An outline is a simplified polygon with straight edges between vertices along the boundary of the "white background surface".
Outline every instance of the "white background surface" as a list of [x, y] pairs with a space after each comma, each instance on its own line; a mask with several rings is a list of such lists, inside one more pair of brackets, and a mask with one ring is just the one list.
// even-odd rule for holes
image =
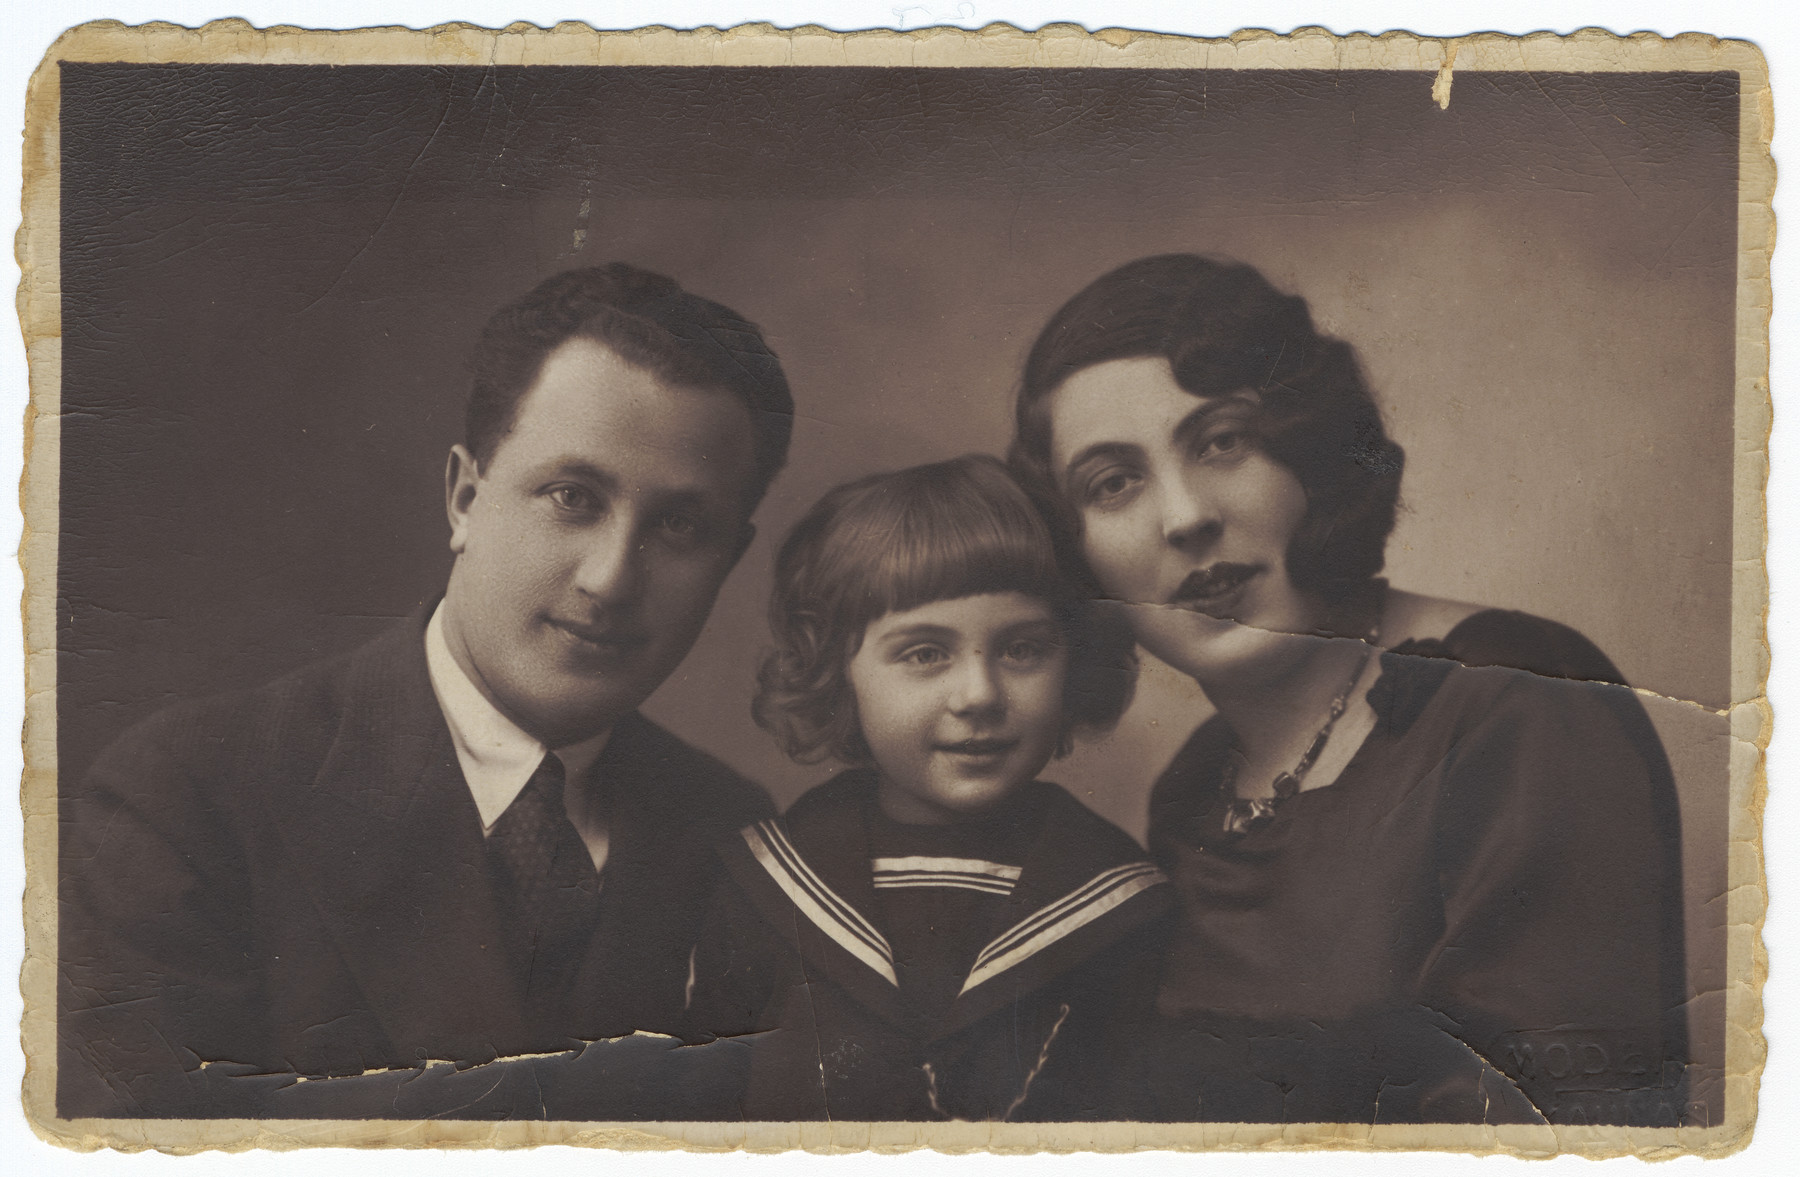
[[[8, 237], [16, 228], [20, 138], [26, 81], [57, 34], [89, 19], [168, 20], [190, 25], [233, 15], [257, 23], [347, 28], [378, 24], [429, 25], [455, 19], [496, 27], [520, 19], [543, 25], [578, 19], [603, 28], [724, 26], [757, 19], [784, 26], [812, 23], [839, 29], [957, 24], [972, 28], [1001, 19], [1029, 29], [1056, 21], [1216, 36], [1242, 28], [1292, 29], [1315, 24], [1339, 33], [1404, 29], [1431, 36], [1605, 27], [1614, 31], [1703, 32], [1755, 41], [1769, 58], [1777, 111], [1774, 153], [1780, 168], [1800, 117], [1800, 5], [1773, 0], [1703, 6], [1671, 0], [1513, 0], [1509, 2], [1394, 0], [1024, 0], [659, 0], [579, 4], [538, 0], [176, 0], [6, 1], [6, 35], [0, 42], [0, 178]], [[24, 1123], [18, 1096], [24, 1063], [16, 1040], [22, 934], [16, 914], [0, 916], [0, 989], [0, 1134], [0, 1173], [316, 1174], [377, 1167], [394, 1176], [609, 1170], [650, 1175], [697, 1172], [760, 1177], [772, 1172], [945, 1174], [1172, 1174], [1202, 1167], [1227, 1174], [1323, 1171], [1390, 1175], [1522, 1172], [1522, 1162], [1506, 1158], [1449, 1158], [1428, 1154], [1312, 1154], [1008, 1158], [936, 1156], [827, 1158], [619, 1154], [560, 1148], [511, 1153], [425, 1152], [206, 1155], [192, 1158], [73, 1154], [40, 1143]], [[1756, 1141], [1746, 1152], [1707, 1167], [1708, 1174], [1800, 1172], [1800, 922], [1795, 895], [1800, 888], [1800, 746], [1782, 717], [1800, 716], [1800, 522], [1800, 393], [1792, 390], [1800, 371], [1800, 251], [1791, 242], [1776, 251], [1773, 384], [1776, 414], [1770, 499], [1773, 670], [1769, 691], [1779, 719], [1768, 765], [1771, 790], [1765, 837], [1769, 849], [1771, 979], [1764, 991], [1769, 1048]], [[24, 350], [14, 320], [0, 335], [0, 486], [17, 485], [26, 392]], [[15, 913], [24, 886], [21, 825], [16, 804], [0, 805], [0, 910]], [[23, 711], [19, 628], [0, 623], [0, 731], [18, 732]], [[22, 521], [11, 493], [0, 515], [0, 550], [16, 551]], [[0, 778], [17, 781], [21, 763], [16, 739], [0, 739]], [[19, 600], [23, 586], [15, 561], [0, 561], [0, 599]], [[1800, 225], [1792, 179], [1777, 190], [1777, 221]], [[0, 285], [15, 290], [19, 274], [9, 255], [0, 271]], [[1584, 1168], [1592, 1163], [1568, 1158], [1549, 1163], [1556, 1172]], [[1699, 1172], [1701, 1162], [1684, 1158], [1661, 1172]], [[1603, 1163], [1612, 1170], [1639, 1164], [1630, 1160]]]

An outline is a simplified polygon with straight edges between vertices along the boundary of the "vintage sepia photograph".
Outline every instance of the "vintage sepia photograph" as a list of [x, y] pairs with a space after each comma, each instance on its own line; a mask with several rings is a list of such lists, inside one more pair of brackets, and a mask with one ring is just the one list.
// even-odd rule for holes
[[594, 1143], [730, 1148], [1101, 1149], [1330, 1145], [1608, 1155], [1729, 1152], [1752, 1130], [1762, 1053], [1759, 954], [1769, 195], [1767, 72], [1753, 45], [1707, 38], [1182, 38], [1060, 30], [864, 34], [553, 30], [255, 34], [229, 21], [200, 33], [90, 25], [64, 36], [31, 82], [21, 308], [33, 368], [27, 506], [27, 1111], [41, 1136], [77, 1148]]

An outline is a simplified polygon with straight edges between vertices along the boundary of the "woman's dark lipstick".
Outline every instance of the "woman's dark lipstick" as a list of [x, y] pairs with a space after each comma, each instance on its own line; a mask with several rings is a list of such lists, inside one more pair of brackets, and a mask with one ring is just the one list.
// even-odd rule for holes
[[1219, 562], [1190, 573], [1182, 582], [1170, 599], [1170, 604], [1222, 617], [1235, 601], [1236, 593], [1261, 570], [1257, 565]]

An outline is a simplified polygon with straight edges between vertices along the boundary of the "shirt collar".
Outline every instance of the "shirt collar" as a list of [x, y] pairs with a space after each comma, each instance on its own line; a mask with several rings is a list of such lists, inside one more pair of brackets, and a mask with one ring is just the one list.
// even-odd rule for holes
[[[517, 726], [482, 694], [454, 658], [443, 633], [443, 605], [440, 601], [425, 630], [425, 648], [429, 678], [448, 727], [462, 771], [486, 829], [491, 829], [530, 779], [546, 755], [546, 746]], [[554, 750], [564, 764], [567, 781], [582, 783], [610, 736], [610, 727], [592, 738]]]

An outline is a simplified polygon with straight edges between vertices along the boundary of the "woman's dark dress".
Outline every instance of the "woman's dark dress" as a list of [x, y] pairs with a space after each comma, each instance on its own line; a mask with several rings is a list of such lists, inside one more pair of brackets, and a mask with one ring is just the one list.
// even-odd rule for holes
[[1238, 838], [1223, 832], [1221, 774], [1234, 738], [1221, 718], [1203, 724], [1160, 779], [1152, 797], [1150, 848], [1177, 886], [1180, 922], [1157, 1003], [1169, 1030], [1157, 1047], [1156, 1117], [1185, 1120], [1396, 1122], [1427, 1120], [1676, 1123], [1682, 1107], [1687, 1049], [1678, 802], [1666, 756], [1645, 712], [1602, 654], [1575, 630], [1523, 614], [1484, 610], [1463, 621], [1442, 641], [1408, 643], [1382, 656], [1382, 675], [1368, 694], [1378, 723], [1336, 782], [1292, 797], [1266, 825]]

